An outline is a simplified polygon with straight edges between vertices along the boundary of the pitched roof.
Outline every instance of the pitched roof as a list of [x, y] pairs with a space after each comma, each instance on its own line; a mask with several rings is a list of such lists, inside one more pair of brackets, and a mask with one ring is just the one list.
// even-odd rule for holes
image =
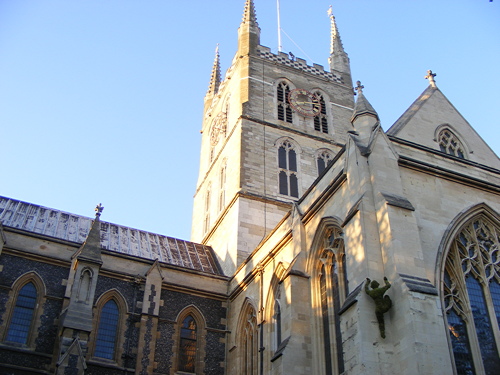
[[[120, 253], [154, 260], [155, 259], [165, 263], [211, 274], [223, 275], [216, 261], [212, 248], [204, 245], [148, 232], [111, 223], [101, 221], [100, 236], [100, 242], [102, 249], [109, 250]], [[93, 219], [29, 203], [0, 196], [0, 220], [4, 227], [9, 227], [81, 244], [85, 241], [90, 230]]]

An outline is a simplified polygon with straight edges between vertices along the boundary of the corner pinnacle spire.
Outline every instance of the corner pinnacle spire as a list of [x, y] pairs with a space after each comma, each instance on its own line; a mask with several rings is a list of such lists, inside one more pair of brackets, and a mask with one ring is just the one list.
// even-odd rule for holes
[[238, 54], [241, 56], [245, 56], [251, 53], [255, 53], [257, 47], [260, 43], [260, 29], [258, 24], [253, 0], [246, 0], [245, 3], [242, 21], [238, 30]]
[[211, 76], [207, 93], [207, 95], [212, 95], [217, 93], [218, 92], [221, 81], [220, 55], [219, 52], [219, 45], [217, 44], [215, 52], [215, 56], [213, 65], [212, 70]]
[[257, 19], [255, 10], [255, 6], [253, 0], [246, 0], [243, 15], [242, 23], [249, 23], [253, 25], [254, 26], [258, 27]]
[[357, 92], [358, 98], [356, 102], [353, 114], [350, 122], [354, 122], [357, 117], [365, 115], [370, 115], [374, 117], [378, 120], [379, 119], [378, 114], [373, 107], [366, 98], [363, 93], [364, 86], [362, 85], [360, 81], [356, 81], [357, 86], [353, 89]]
[[101, 264], [102, 264], [101, 253], [100, 230], [101, 225], [100, 221], [100, 217], [104, 207], [100, 203], [95, 207], [96, 215], [95, 219], [92, 224], [89, 232], [85, 241], [80, 248], [77, 257], [79, 259], [83, 259], [87, 261], [95, 262]]
[[351, 73], [350, 68], [350, 62], [348, 56], [343, 47], [341, 39], [340, 34], [337, 27], [335, 18], [333, 14], [332, 6], [330, 6], [327, 13], [330, 19], [331, 27], [331, 34], [330, 53], [329, 62], [331, 71], [335, 70], [339, 72], [349, 74], [349, 82], [344, 83], [351, 85], [350, 77]]

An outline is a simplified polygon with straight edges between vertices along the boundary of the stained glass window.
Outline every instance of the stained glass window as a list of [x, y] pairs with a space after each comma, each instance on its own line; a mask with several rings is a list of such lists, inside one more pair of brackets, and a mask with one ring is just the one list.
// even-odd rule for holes
[[[457, 374], [474, 374], [482, 372], [481, 366], [487, 375], [500, 374], [500, 365], [499, 352], [494, 332], [498, 330], [500, 299], [500, 261], [498, 254], [500, 247], [499, 228], [483, 217], [479, 217], [466, 224], [454, 239], [446, 260], [443, 280], [444, 300], [449, 333]], [[496, 316], [495, 320], [491, 320], [491, 316]]]
[[21, 288], [18, 294], [8, 331], [6, 341], [23, 344], [27, 344], [28, 339], [31, 326], [36, 305], [37, 293], [35, 285], [31, 282], [29, 282]]
[[190, 314], [183, 320], [182, 324], [180, 336], [180, 347], [179, 366], [179, 370], [182, 371], [194, 373], [195, 372], [196, 354], [197, 336], [196, 327], [196, 323], [194, 319]]
[[100, 314], [94, 356], [97, 357], [113, 360], [115, 355], [115, 345], [117, 334], [119, 314], [118, 306], [114, 300], [109, 300], [103, 307]]

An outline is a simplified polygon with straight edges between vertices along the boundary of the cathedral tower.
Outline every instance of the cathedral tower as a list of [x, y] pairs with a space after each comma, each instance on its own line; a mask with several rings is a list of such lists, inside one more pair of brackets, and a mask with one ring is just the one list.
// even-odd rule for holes
[[310, 65], [304, 60], [282, 52], [275, 54], [267, 47], [260, 45], [260, 32], [253, 0], [246, 0], [241, 24], [238, 30], [238, 49], [224, 79], [220, 75], [219, 53], [217, 49], [208, 91], [205, 98], [199, 178], [195, 195], [192, 229], [192, 240], [211, 245], [218, 253], [219, 260], [226, 274], [231, 275], [237, 268], [269, 233], [330, 163], [345, 142], [354, 104], [349, 59], [344, 51], [334, 17], [330, 15], [331, 29], [330, 72], [317, 64]]

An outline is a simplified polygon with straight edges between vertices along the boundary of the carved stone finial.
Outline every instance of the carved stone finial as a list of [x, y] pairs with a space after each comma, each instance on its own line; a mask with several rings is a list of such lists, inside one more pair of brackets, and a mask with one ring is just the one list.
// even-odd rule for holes
[[436, 87], [435, 79], [436, 73], [433, 73], [432, 70], [428, 70], [427, 73], [427, 74], [424, 78], [429, 80], [429, 82], [432, 87]]
[[330, 5], [328, 10], [327, 11], [328, 16], [330, 17], [334, 16], [333, 15], [332, 5]]
[[354, 93], [355, 95], [359, 93], [359, 94], [363, 93], [364, 86], [360, 84], [362, 83], [358, 80], [356, 83], [357, 85], [358, 86], [354, 87]]
[[[384, 277], [385, 287], [379, 287], [380, 284], [376, 280], [371, 281], [368, 277], [366, 280], [365, 287], [365, 291], [375, 302], [375, 312], [377, 319], [381, 336], [383, 338], [385, 338], [385, 328], [384, 315], [392, 306], [392, 301], [389, 296], [384, 296], [384, 294], [391, 286], [386, 277]], [[369, 288], [370, 285], [371, 291]]]
[[100, 202], [96, 207], [95, 210], [96, 214], [96, 218], [100, 216], [104, 208]]

